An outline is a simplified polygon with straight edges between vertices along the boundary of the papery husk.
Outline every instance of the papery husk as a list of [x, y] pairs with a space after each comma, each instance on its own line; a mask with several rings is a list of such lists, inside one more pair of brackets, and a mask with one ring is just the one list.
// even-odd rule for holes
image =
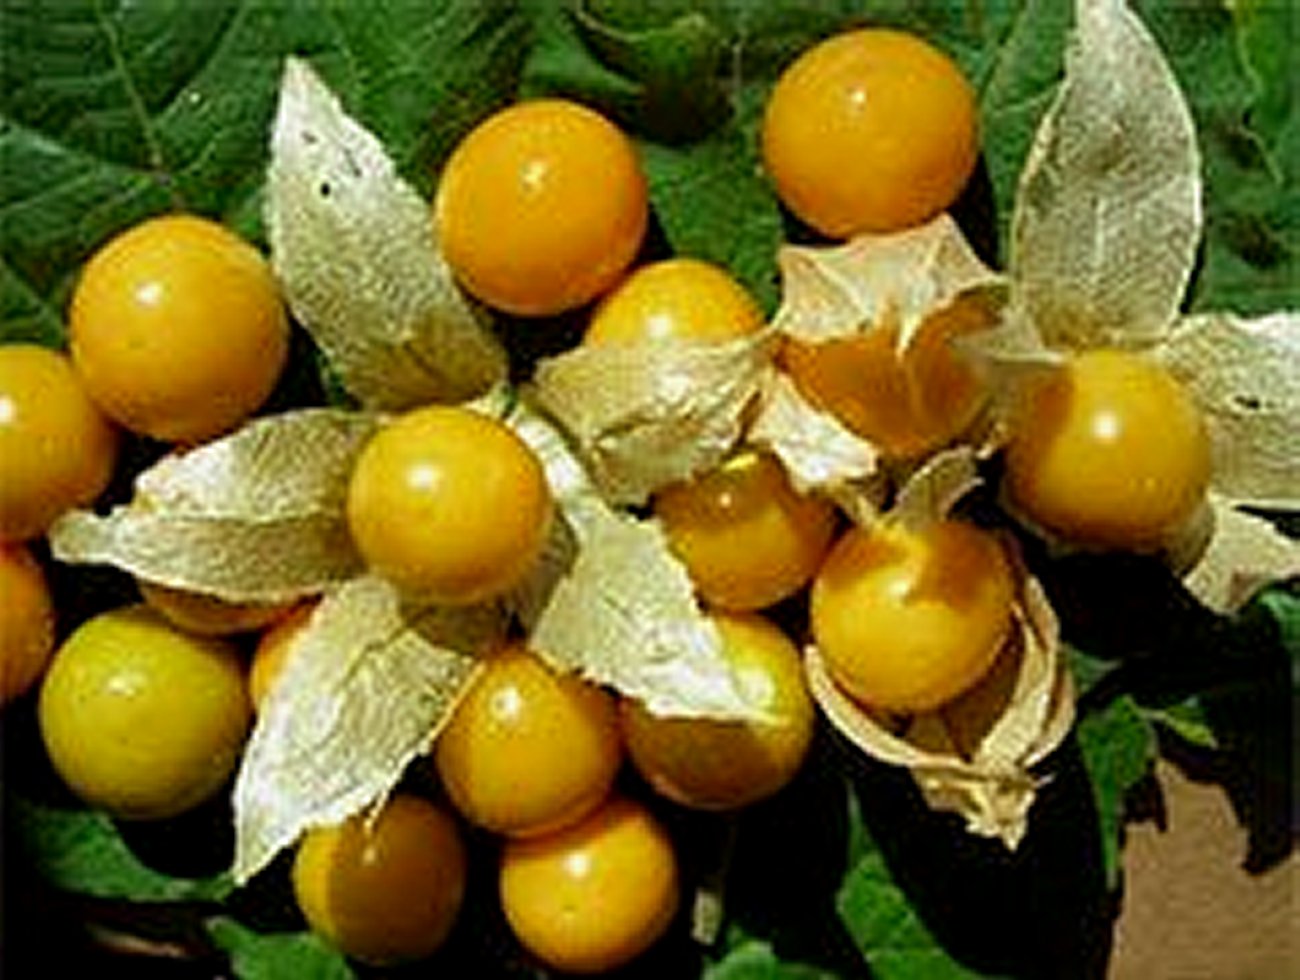
[[475, 672], [479, 655], [503, 639], [506, 623], [499, 610], [489, 605], [449, 608], [409, 606], [390, 583], [370, 575], [356, 578], [325, 597], [292, 642], [282, 668], [263, 703], [234, 788], [236, 843], [232, 873], [239, 884], [247, 881], [309, 828], [337, 824], [367, 807], [381, 803], [414, 757], [428, 750]]
[[505, 420], [541, 460], [559, 512], [549, 542], [531, 576], [508, 596], [508, 604], [526, 627], [530, 648], [557, 669], [571, 671], [640, 701], [655, 715], [674, 717], [700, 717], [721, 720], [752, 720], [763, 716], [761, 710], [747, 701], [722, 652], [721, 638], [714, 624], [700, 611], [687, 570], [671, 551], [659, 523], [617, 512], [602, 498], [566, 438], [523, 400]]
[[1300, 313], [1290, 310], [1251, 320], [1226, 313], [1203, 314], [1182, 319], [1154, 353], [1196, 400], [1207, 423], [1213, 450], [1212, 487], [1215, 493], [1233, 503], [1276, 509], [1300, 509]]
[[267, 177], [266, 214], [273, 264], [295, 315], [325, 352], [346, 389], [368, 408], [399, 410], [430, 402], [459, 402], [479, 394], [506, 378], [507, 361], [502, 347], [458, 288], [440, 250], [429, 206], [399, 175], [379, 140], [344, 112], [341, 104], [305, 62], [292, 57], [286, 62], [271, 140], [271, 159]]
[[1192, 117], [1170, 67], [1142, 21], [1120, 0], [1081, 0], [1076, 4], [1077, 24], [1067, 52], [1065, 80], [1039, 127], [1020, 179], [1012, 222], [1011, 261], [1012, 309], [1035, 325], [1048, 347], [1080, 350], [1100, 346], [1142, 347], [1160, 339], [1171, 327], [1193, 270], [1202, 227], [1200, 160]]
[[132, 501], [103, 517], [87, 511], [71, 511], [56, 522], [49, 534], [53, 556], [63, 562], [109, 564], [163, 586], [212, 596], [233, 603], [281, 603], [321, 591], [358, 573], [363, 564], [348, 533], [345, 509], [347, 488], [354, 461], [380, 423], [376, 416], [330, 409], [307, 409], [254, 420], [229, 436], [182, 453], [168, 455], [138, 477]]
[[890, 520], [915, 533], [922, 533], [931, 525], [947, 516], [959, 500], [982, 482], [978, 471], [976, 450], [970, 446], [958, 446], [935, 453], [914, 471], [901, 487], [889, 512]]
[[745, 411], [758, 391], [772, 354], [774, 339], [769, 330], [727, 342], [674, 340], [616, 344], [584, 345], [537, 365], [531, 398], [569, 434], [602, 493], [614, 504], [643, 505], [655, 490], [709, 469], [721, 462], [740, 436]]
[[970, 833], [999, 840], [1011, 851], [1017, 849], [1028, 828], [1030, 810], [1042, 781], [1030, 770], [1063, 742], [1074, 720], [1073, 682], [1060, 653], [1058, 622], [1037, 580], [1025, 575], [1013, 611], [1013, 627], [993, 668], [977, 686], [943, 708], [903, 720], [887, 718], [856, 703], [834, 683], [818, 650], [812, 645], [805, 650], [805, 667], [812, 695], [835, 728], [868, 756], [883, 762], [908, 768], [930, 807], [959, 814]]
[[1238, 611], [1258, 592], [1270, 583], [1300, 576], [1300, 541], [1283, 534], [1269, 520], [1237, 510], [1231, 501], [1211, 494], [1198, 520], [1187, 532], [1194, 539], [1188, 547], [1196, 557], [1182, 563], [1182, 583], [1201, 603], [1217, 613], [1229, 615]]
[[782, 302], [773, 324], [784, 335], [810, 344], [851, 337], [888, 323], [897, 327], [897, 349], [904, 353], [926, 319], [971, 291], [1004, 288], [1004, 278], [981, 262], [952, 218], [943, 213], [923, 226], [886, 234], [863, 234], [840, 246], [783, 246], [777, 256], [782, 275]]

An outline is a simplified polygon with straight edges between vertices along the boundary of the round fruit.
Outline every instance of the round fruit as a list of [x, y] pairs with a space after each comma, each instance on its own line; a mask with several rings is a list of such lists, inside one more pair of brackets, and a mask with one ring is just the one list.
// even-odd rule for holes
[[85, 392], [67, 356], [29, 344], [0, 345], [0, 541], [24, 540], [42, 535], [55, 518], [68, 509], [91, 503], [106, 487], [112, 475], [118, 444], [116, 432]]
[[1193, 516], [1204, 497], [1211, 471], [1210, 445], [1200, 412], [1183, 387], [1159, 365], [1140, 355], [1110, 350], [1097, 350], [1076, 355], [1062, 368], [1032, 384], [1013, 411], [1005, 460], [1008, 493], [1017, 507], [1034, 522], [1065, 537], [1098, 547], [1141, 550], [1155, 548]]
[[72, 790], [85, 801], [128, 819], [153, 819], [174, 816], [208, 799], [224, 784], [236, 764], [251, 719], [241, 659], [233, 647], [218, 639], [198, 637], [178, 631], [148, 607], [138, 606], [107, 612], [84, 623], [57, 651], [41, 689], [39, 705], [40, 727], [52, 764]]
[[584, 339], [588, 344], [631, 343], [672, 339], [707, 341], [730, 340], [758, 330], [765, 323], [762, 310], [742, 286], [720, 267], [693, 258], [673, 258], [639, 267], [600, 302], [593, 314]]
[[711, 604], [725, 609], [750, 610], [765, 607], [792, 595], [813, 576], [830, 543], [836, 523], [834, 506], [826, 500], [800, 494], [792, 487], [781, 464], [770, 455], [746, 449], [714, 469], [690, 481], [669, 486], [655, 495], [654, 510], [664, 527], [672, 550], [687, 568], [699, 594]]
[[72, 357], [90, 395], [106, 413], [131, 430], [165, 441], [198, 443], [235, 427], [263, 403], [275, 384], [288, 357], [288, 324], [278, 287], [267, 262], [255, 248], [219, 224], [194, 216], [172, 215], [149, 220], [118, 235], [101, 248], [85, 266], [72, 299], [70, 329]]
[[458, 604], [478, 602], [508, 590], [529, 571], [542, 550], [549, 530], [552, 503], [544, 472], [530, 448], [503, 423], [465, 408], [433, 406], [408, 413], [383, 429], [365, 446], [352, 475], [347, 502], [348, 521], [356, 544], [369, 565], [404, 590], [438, 602]]
[[985, 401], [986, 389], [973, 367], [950, 348], [952, 337], [992, 325], [991, 313], [979, 299], [961, 300], [926, 319], [904, 353], [897, 352], [897, 328], [885, 325], [854, 337], [813, 344], [790, 340], [784, 345], [781, 356], [787, 372], [806, 398], [891, 457], [914, 457], [946, 445], [971, 426]]
[[248, 675], [249, 694], [255, 710], [260, 709], [275, 679], [280, 673], [291, 645], [314, 611], [316, 602], [302, 604], [273, 625], [261, 636], [255, 649]]
[[449, 157], [436, 193], [435, 220], [445, 256], [464, 288], [489, 305], [522, 316], [550, 315], [585, 304], [612, 286], [636, 256], [648, 221], [647, 188], [633, 145], [619, 129], [593, 110], [566, 100], [544, 99], [518, 103], [491, 116], [466, 136]]
[[621, 750], [616, 703], [604, 690], [575, 676], [557, 673], [522, 646], [508, 646], [486, 660], [434, 746], [436, 766], [452, 803], [472, 822], [498, 833], [520, 836], [544, 833], [580, 819], [604, 799], [620, 766]]
[[762, 155], [782, 201], [802, 220], [827, 236], [844, 239], [862, 232], [887, 232], [917, 225], [951, 206], [973, 171], [977, 157], [976, 102], [972, 88], [955, 63], [921, 38], [888, 29], [863, 29], [835, 36], [804, 52], [779, 78], [767, 104], [762, 129]]
[[427, 957], [442, 945], [456, 921], [463, 899], [467, 873], [467, 853], [455, 821], [436, 805], [406, 793], [391, 796], [376, 818], [363, 812], [337, 826], [313, 829], [304, 836], [294, 860], [292, 879], [297, 902], [311, 928], [348, 956], [369, 964], [383, 965]]
[[261, 629], [285, 614], [290, 607], [283, 603], [237, 603], [225, 601], [213, 596], [173, 588], [139, 579], [137, 585], [145, 602], [160, 613], [175, 626], [192, 633], [214, 636], [233, 634]]
[[53, 649], [55, 622], [52, 600], [42, 569], [24, 545], [0, 543], [0, 635], [0, 706], [29, 691], [45, 669]]
[[696, 719], [655, 717], [638, 702], [625, 699], [621, 704], [621, 720], [629, 755], [639, 772], [657, 792], [685, 806], [711, 810], [743, 807], [776, 793], [792, 779], [802, 763], [812, 739], [815, 714], [797, 649], [781, 630], [758, 615], [716, 615], [714, 619], [723, 641], [723, 653], [746, 699], [769, 716], [758, 722], [724, 722]]
[[508, 841], [503, 854], [500, 883], [501, 900], [509, 924], [525, 947], [552, 967], [570, 973], [595, 973], [613, 969], [639, 955], [664, 933], [674, 918], [679, 901], [677, 865], [670, 839], [647, 810], [630, 800], [614, 798], [578, 824], [544, 837]]
[[1012, 568], [996, 537], [962, 521], [940, 521], [919, 533], [886, 524], [851, 529], [836, 544], [813, 583], [811, 607], [812, 633], [834, 680], [852, 697], [868, 706], [888, 711], [911, 712], [935, 709], [975, 685], [994, 663], [1010, 628], [1015, 590]]

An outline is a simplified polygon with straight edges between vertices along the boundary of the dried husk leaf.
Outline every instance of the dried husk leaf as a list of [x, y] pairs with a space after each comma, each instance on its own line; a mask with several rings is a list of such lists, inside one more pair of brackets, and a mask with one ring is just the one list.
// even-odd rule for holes
[[1012, 306], [1036, 326], [1048, 346], [1075, 349], [1103, 346], [1143, 346], [1158, 340], [1170, 329], [1192, 272], [1202, 227], [1200, 162], [1192, 116], [1164, 56], [1140, 19], [1120, 0], [1078, 0], [1076, 29], [1067, 53], [1065, 80], [1039, 127], [1020, 180], [1012, 224], [1011, 262]]
[[728, 342], [649, 341], [632, 344], [585, 345], [540, 363], [535, 374], [533, 396], [538, 406], [550, 415], [570, 434], [602, 492], [614, 504], [642, 505], [655, 490], [715, 466], [735, 444], [742, 430], [744, 412], [758, 391], [771, 357], [774, 338], [769, 330]]
[[1244, 319], [1224, 312], [1184, 318], [1155, 353], [1196, 399], [1207, 421], [1213, 448], [1212, 489], [1228, 501], [1275, 509], [1300, 509], [1300, 312], [1282, 312], [1256, 319]]
[[905, 724], [876, 715], [852, 700], [833, 682], [815, 645], [805, 651], [805, 667], [813, 696], [837, 730], [872, 758], [909, 769], [931, 808], [958, 813], [972, 834], [997, 839], [1013, 851], [1023, 839], [1040, 780], [1029, 771], [1064, 740], [1074, 720], [1073, 686], [1060, 654], [1057, 621], [1037, 581], [1026, 575], [1014, 613], [1013, 628], [994, 668], [974, 689], [943, 708], [906, 719]]
[[320, 591], [355, 575], [363, 565], [348, 533], [345, 508], [348, 481], [355, 459], [380, 422], [375, 416], [329, 409], [306, 409], [252, 421], [229, 436], [188, 451], [167, 456], [138, 477], [132, 501], [104, 516], [77, 510], [62, 517], [49, 532], [53, 554], [60, 562], [111, 564], [148, 581], [233, 602], [280, 603]]
[[899, 491], [890, 512], [890, 519], [919, 534], [933, 524], [946, 518], [958, 501], [982, 482], [978, 472], [976, 451], [970, 446], [959, 446], [936, 453], [911, 474]]
[[429, 402], [457, 402], [475, 396], [506, 377], [505, 352], [457, 287], [441, 253], [429, 207], [400, 177], [378, 139], [344, 112], [340, 103], [306, 63], [291, 57], [286, 63], [272, 136], [266, 210], [273, 264], [294, 313], [325, 352], [345, 387], [368, 408], [398, 410]]
[[925, 225], [899, 232], [861, 235], [841, 246], [784, 246], [777, 255], [782, 275], [782, 303], [773, 323], [784, 335], [813, 344], [848, 337], [888, 324], [898, 327], [897, 350], [905, 352], [926, 318], [973, 290], [1002, 289], [1004, 278], [980, 262], [954, 220], [944, 213]]
[[1209, 500], [1209, 510], [1212, 523], [1207, 542], [1198, 560], [1183, 575], [1183, 585], [1211, 610], [1226, 615], [1236, 612], [1255, 594], [1270, 583], [1300, 576], [1300, 541], [1282, 534], [1269, 520], [1239, 511], [1228, 501], [1211, 494]]
[[699, 610], [688, 573], [671, 551], [659, 523], [615, 512], [599, 495], [563, 436], [523, 402], [506, 420], [542, 460], [559, 512], [546, 556], [527, 582], [512, 595], [510, 604], [528, 631], [530, 647], [558, 669], [573, 671], [643, 702], [652, 713], [663, 716], [750, 720], [763, 716], [760, 710], [747, 702], [722, 653], [719, 631]]
[[244, 883], [308, 828], [335, 824], [379, 801], [395, 786], [410, 760], [428, 749], [476, 669], [476, 655], [503, 638], [506, 624], [499, 611], [487, 605], [451, 608], [407, 606], [394, 587], [376, 576], [362, 576], [326, 595], [290, 648], [286, 660], [261, 709], [234, 790], [236, 841], [233, 875]]

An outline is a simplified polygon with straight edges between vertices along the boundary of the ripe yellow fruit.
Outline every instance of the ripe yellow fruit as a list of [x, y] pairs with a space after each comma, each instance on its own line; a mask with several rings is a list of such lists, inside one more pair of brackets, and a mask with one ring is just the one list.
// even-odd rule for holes
[[298, 606], [264, 632], [257, 643], [248, 675], [249, 694], [255, 710], [260, 710], [272, 685], [281, 672], [290, 647], [313, 613], [317, 603], [311, 602]]
[[921, 38], [892, 29], [862, 29], [834, 36], [803, 53], [779, 78], [766, 107], [762, 131], [762, 156], [782, 201], [802, 220], [827, 236], [846, 239], [860, 232], [886, 232], [917, 225], [952, 205], [974, 169], [978, 152], [977, 107], [973, 88], [953, 61]]
[[545, 543], [550, 526], [552, 502], [544, 471], [530, 448], [503, 423], [465, 408], [434, 406], [409, 412], [380, 431], [364, 448], [352, 474], [347, 501], [348, 521], [354, 540], [370, 567], [409, 593], [442, 603], [463, 604], [488, 599], [513, 587], [531, 570]]
[[559, 99], [542, 99], [517, 103], [489, 117], [463, 139], [445, 164], [435, 199], [435, 220], [445, 257], [465, 289], [492, 307], [523, 316], [550, 315], [585, 304], [611, 287], [628, 267], [640, 247], [648, 219], [647, 188], [636, 153], [627, 136], [598, 113], [576, 103]]
[[674, 339], [701, 341], [722, 341], [734, 339], [758, 330], [764, 323], [764, 313], [746, 290], [721, 267], [694, 258], [674, 258], [652, 263], [636, 269], [600, 302], [593, 314], [584, 338], [584, 344], [630, 343]]
[[91, 503], [108, 485], [116, 459], [119, 440], [115, 430], [86, 394], [67, 356], [31, 344], [0, 344], [0, 541], [18, 541], [38, 537], [65, 510]]
[[437, 806], [410, 794], [397, 794], [389, 799], [371, 826], [364, 812], [337, 826], [313, 829], [305, 835], [295, 856], [292, 877], [296, 899], [311, 928], [348, 956], [372, 965], [387, 965], [429, 956], [443, 944], [455, 924], [463, 900], [467, 874], [467, 853], [455, 820]]
[[172, 215], [149, 220], [118, 235], [96, 252], [84, 268], [72, 298], [70, 328], [72, 358], [90, 396], [111, 417], [131, 430], [162, 440], [190, 444], [210, 439], [238, 425], [265, 401], [279, 377], [288, 355], [289, 327], [279, 289], [266, 260], [256, 249], [220, 224], [194, 216]]
[[769, 716], [757, 722], [724, 722], [696, 719], [654, 717], [639, 701], [621, 701], [621, 719], [629, 756], [640, 773], [657, 792], [685, 806], [715, 811], [742, 807], [775, 794], [794, 777], [807, 753], [814, 731], [815, 711], [805, 682], [801, 658], [793, 643], [774, 624], [754, 614], [713, 616], [723, 642], [723, 654], [745, 697]]
[[1059, 370], [1032, 384], [1012, 414], [1006, 457], [1006, 484], [1011, 499], [1031, 520], [1067, 538], [1098, 547], [1137, 550], [1155, 549], [1192, 517], [1203, 500], [1211, 473], [1210, 445], [1201, 413], [1187, 392], [1164, 368], [1142, 355], [1112, 350], [1096, 350], [1076, 355]]
[[218, 639], [193, 636], [175, 629], [149, 607], [139, 606], [110, 611], [85, 622], [56, 652], [40, 692], [39, 724], [52, 764], [67, 784], [83, 800], [126, 819], [155, 819], [174, 816], [210, 798], [226, 782], [238, 759], [251, 718], [241, 658], [233, 647]]
[[617, 773], [622, 753], [615, 700], [604, 690], [577, 677], [556, 672], [523, 646], [506, 647], [487, 659], [435, 743], [436, 765], [447, 793], [460, 812], [472, 822], [498, 833], [523, 836], [547, 832], [580, 819], [604, 799]]
[[10, 702], [30, 689], [45, 669], [53, 649], [55, 624], [54, 608], [45, 577], [39, 564], [23, 544], [0, 544], [0, 705]]
[[137, 584], [142, 597], [148, 605], [155, 609], [174, 625], [189, 632], [209, 636], [219, 636], [251, 631], [263, 628], [285, 614], [291, 606], [283, 603], [235, 603], [199, 593], [176, 589], [139, 579]]
[[654, 497], [654, 509], [663, 526], [674, 554], [684, 563], [698, 592], [710, 604], [727, 610], [751, 610], [766, 607], [795, 593], [812, 577], [829, 547], [836, 524], [835, 506], [824, 499], [797, 493], [781, 465], [773, 456], [754, 450], [743, 450], [720, 466], [692, 480], [666, 487]]
[[871, 528], [854, 527], [836, 543], [814, 582], [811, 600], [812, 633], [834, 681], [852, 697], [870, 707], [901, 713], [935, 709], [975, 685], [994, 663], [1011, 626], [1015, 586], [1014, 574], [1000, 542], [991, 534], [959, 520], [938, 522], [920, 533], [883, 523]]
[[507, 841], [503, 854], [500, 880], [501, 902], [509, 924], [524, 946], [550, 966], [565, 972], [588, 974], [606, 971], [626, 963], [650, 947], [672, 923], [679, 901], [678, 871], [672, 844], [664, 830], [644, 807], [627, 799], [615, 797], [580, 823], [544, 837]]

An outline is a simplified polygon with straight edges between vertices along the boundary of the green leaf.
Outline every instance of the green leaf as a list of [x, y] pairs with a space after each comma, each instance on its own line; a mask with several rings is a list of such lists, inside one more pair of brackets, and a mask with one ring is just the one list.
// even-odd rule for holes
[[207, 930], [216, 944], [229, 954], [235, 976], [243, 980], [349, 980], [356, 976], [342, 955], [328, 946], [318, 937], [310, 932], [266, 934], [258, 933], [229, 918], [219, 917], [208, 921]]
[[1282, 647], [1294, 665], [1300, 665], [1300, 596], [1277, 586], [1264, 592], [1255, 600], [1267, 610], [1276, 622]]
[[807, 964], [785, 961], [778, 956], [769, 942], [745, 936], [742, 930], [735, 929], [728, 939], [729, 952], [719, 960], [706, 968], [703, 974], [704, 980], [834, 980], [835, 974]]
[[39, 874], [57, 888], [94, 897], [144, 902], [221, 901], [234, 890], [233, 880], [225, 873], [202, 879], [173, 878], [147, 867], [130, 850], [111, 819], [100, 811], [55, 808], [11, 796], [7, 817], [14, 822], [26, 857], [33, 862]]
[[1200, 748], [1212, 750], [1220, 748], [1219, 739], [1215, 734], [1200, 697], [1192, 696], [1183, 701], [1167, 706], [1142, 709], [1144, 718], [1151, 723], [1163, 725], [1189, 743]]
[[1155, 756], [1154, 740], [1149, 726], [1135, 702], [1128, 696], [1121, 696], [1107, 706], [1085, 717], [1078, 726], [1077, 736], [1085, 767], [1091, 781], [1101, 840], [1103, 862], [1108, 886], [1113, 889], [1119, 885], [1125, 794], [1149, 772]]

